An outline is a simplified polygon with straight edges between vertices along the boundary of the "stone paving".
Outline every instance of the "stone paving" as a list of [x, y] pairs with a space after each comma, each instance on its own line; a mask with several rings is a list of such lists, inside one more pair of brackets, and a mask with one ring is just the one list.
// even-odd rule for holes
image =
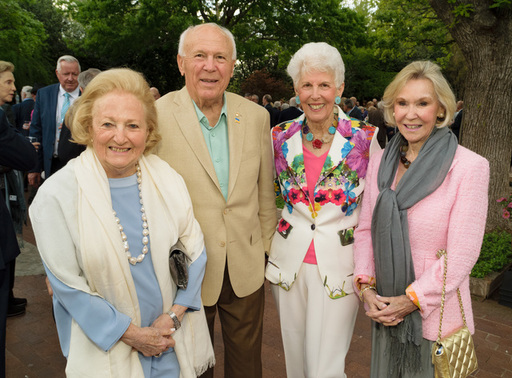
[[[25, 241], [22, 253], [17, 260], [15, 295], [28, 298], [27, 314], [21, 316], [7, 319], [7, 334], [6, 361], [8, 378], [57, 378], [64, 377], [65, 360], [61, 354], [51, 310], [51, 302], [46, 290], [42, 266], [30, 230], [25, 233]], [[473, 300], [476, 329], [474, 337], [480, 369], [472, 376], [477, 378], [504, 377], [512, 378], [512, 309], [498, 304], [496, 297], [485, 301]], [[275, 305], [267, 282], [262, 356], [263, 362], [263, 378], [285, 378], [284, 355]], [[370, 323], [360, 308], [350, 349], [346, 362], [346, 372], [348, 377], [363, 378], [369, 377], [370, 353]], [[218, 366], [215, 370], [215, 378], [223, 377], [223, 347], [220, 326], [217, 322], [215, 334], [215, 350]]]

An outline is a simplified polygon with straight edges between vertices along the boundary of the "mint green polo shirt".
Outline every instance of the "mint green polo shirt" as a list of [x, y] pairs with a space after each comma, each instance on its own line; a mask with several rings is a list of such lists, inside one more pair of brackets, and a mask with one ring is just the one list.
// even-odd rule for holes
[[223, 101], [223, 105], [219, 119], [214, 127], [210, 126], [207, 118], [197, 106], [193, 100], [193, 102], [197, 117], [200, 123], [202, 132], [211, 158], [222, 193], [226, 201], [227, 201], [229, 179], [229, 146], [227, 122], [227, 112], [226, 97], [224, 93]]

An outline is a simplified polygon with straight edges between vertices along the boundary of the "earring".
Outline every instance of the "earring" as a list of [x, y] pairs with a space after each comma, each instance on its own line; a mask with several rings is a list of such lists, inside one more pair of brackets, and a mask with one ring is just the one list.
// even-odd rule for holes
[[299, 96], [298, 95], [295, 97], [296, 103], [297, 105], [301, 103], [300, 100]]
[[441, 113], [438, 117], [438, 118], [443, 119], [444, 117], [444, 113]]
[[395, 112], [392, 113], [393, 117], [394, 119], [395, 117]]
[[335, 99], [335, 104], [337, 104], [337, 105], [341, 103], [341, 98], [340, 96], [336, 96]]

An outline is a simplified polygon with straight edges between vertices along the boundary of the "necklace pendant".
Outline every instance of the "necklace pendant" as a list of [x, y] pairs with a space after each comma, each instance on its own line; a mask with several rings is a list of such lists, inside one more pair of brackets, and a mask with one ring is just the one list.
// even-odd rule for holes
[[324, 143], [319, 139], [316, 139], [312, 142], [313, 148], [317, 149], [321, 149]]

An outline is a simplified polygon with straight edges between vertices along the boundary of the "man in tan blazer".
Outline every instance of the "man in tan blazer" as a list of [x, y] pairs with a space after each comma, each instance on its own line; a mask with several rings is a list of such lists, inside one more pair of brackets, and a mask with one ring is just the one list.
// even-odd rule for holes
[[[261, 349], [264, 295], [265, 252], [268, 252], [277, 221], [276, 216], [269, 118], [268, 111], [236, 94], [225, 92], [233, 73], [236, 56], [236, 49], [233, 36], [228, 30], [215, 24], [203, 24], [188, 29], [181, 35], [177, 59], [180, 71], [187, 83], [183, 89], [168, 94], [156, 101], [162, 140], [157, 149], [157, 154], [183, 176], [192, 199], [195, 215], [204, 233], [208, 260], [202, 288], [202, 296], [213, 342], [214, 319], [218, 310], [221, 323], [225, 350], [225, 377], [262, 377]], [[203, 376], [213, 377], [213, 368]]]

